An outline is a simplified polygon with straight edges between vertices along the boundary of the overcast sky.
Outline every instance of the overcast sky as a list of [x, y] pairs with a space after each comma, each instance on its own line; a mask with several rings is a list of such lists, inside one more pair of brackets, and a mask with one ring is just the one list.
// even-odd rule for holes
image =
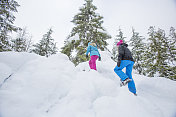
[[[131, 35], [131, 28], [134, 27], [136, 31], [140, 33], [142, 36], [146, 36], [148, 31], [149, 26], [156, 26], [156, 28], [160, 28], [168, 31], [172, 25], [176, 29], [176, 0], [94, 0], [93, 3], [97, 8], [96, 13], [98, 13], [105, 18], [102, 20], [104, 21], [103, 26], [106, 30], [112, 37], [112, 43], [114, 40], [115, 35], [117, 35], [120, 26], [125, 35], [129, 39]], [[58, 41], [57, 45], [59, 48], [63, 46], [64, 41], [71, 31], [74, 26], [72, 22], [70, 22], [76, 14], [80, 12], [79, 9], [85, 3], [84, 0], [15, 0], [22, 6], [18, 7], [18, 12], [19, 13], [15, 14], [16, 18], [15, 25], [22, 27], [27, 27], [27, 31], [32, 35], [32, 39], [35, 43], [42, 39], [42, 36], [47, 32], [50, 27], [52, 27], [54, 32], [52, 36], [57, 43]]]

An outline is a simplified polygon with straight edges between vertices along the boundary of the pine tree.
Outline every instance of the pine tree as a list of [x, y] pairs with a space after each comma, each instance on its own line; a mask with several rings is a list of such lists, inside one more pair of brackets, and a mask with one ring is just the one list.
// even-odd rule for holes
[[168, 43], [167, 42], [167, 36], [166, 38], [164, 30], [160, 29], [157, 30], [159, 31], [155, 31], [154, 27], [150, 27], [149, 30], [149, 38], [148, 40], [150, 41], [148, 45], [147, 54], [148, 59], [146, 60], [148, 64], [147, 65], [147, 71], [150, 77], [151, 75], [152, 77], [157, 73], [162, 77], [166, 77], [167, 75], [167, 67], [168, 69], [167, 60], [168, 60], [167, 47]]
[[156, 72], [157, 71], [155, 66], [153, 65], [156, 58], [155, 55], [156, 48], [155, 46], [156, 42], [155, 35], [155, 31], [154, 27], [151, 26], [149, 29], [148, 35], [149, 33], [148, 43], [146, 44], [147, 46], [145, 53], [145, 60], [146, 68], [146, 72], [148, 76], [153, 77]]
[[51, 35], [53, 32], [54, 31], [50, 28], [48, 32], [45, 34], [43, 36], [42, 40], [40, 40], [40, 42], [34, 45], [35, 48], [31, 51], [42, 56], [44, 56], [48, 57], [53, 54], [56, 54], [57, 50], [56, 43], [54, 43], [54, 40], [51, 36]]
[[116, 63], [117, 61], [118, 56], [118, 52], [117, 43], [121, 40], [123, 40], [124, 44], [125, 42], [125, 38], [127, 38], [123, 36], [123, 33], [121, 29], [119, 28], [118, 32], [119, 32], [118, 36], [117, 34], [116, 37], [114, 41], [112, 52], [112, 58]]
[[145, 49], [145, 45], [143, 41], [144, 39], [144, 37], [138, 35], [140, 34], [137, 32], [136, 33], [134, 29], [132, 29], [132, 34], [133, 34], [130, 40], [130, 45], [132, 48], [132, 53], [135, 61], [134, 68], [135, 69], [137, 70], [139, 74], [144, 74], [145, 76], [145, 66], [144, 62], [145, 60], [144, 61], [145, 56], [144, 58]]
[[97, 7], [92, 4], [93, 0], [85, 0], [86, 3], [79, 9], [81, 11], [77, 15], [76, 14], [71, 22], [75, 24], [75, 26], [72, 30], [71, 34], [70, 34], [65, 42], [64, 47], [60, 48], [63, 50], [61, 52], [67, 55], [68, 55], [69, 59], [76, 65], [77, 65], [81, 62], [83, 62], [87, 60], [85, 56], [87, 46], [90, 41], [95, 42], [97, 45], [101, 50], [105, 50], [107, 45], [108, 45], [106, 41], [106, 40], [111, 37], [106, 33], [104, 28], [102, 27], [103, 21], [103, 17], [96, 13], [95, 14], [95, 10], [97, 10]]
[[[173, 64], [174, 61], [176, 61], [176, 35], [175, 28], [171, 27], [170, 29], [169, 40], [168, 44], [169, 43], [168, 45], [169, 53], [169, 62], [170, 60]], [[175, 64], [176, 64], [176, 63], [175, 62]]]
[[176, 80], [176, 35], [175, 28], [171, 27], [170, 30], [169, 38], [168, 43], [168, 47], [167, 45], [168, 49], [168, 64], [169, 62], [168, 74], [169, 78], [173, 80]]
[[20, 28], [17, 27], [13, 25], [13, 23], [15, 20], [15, 15], [14, 17], [13, 12], [17, 12], [17, 7], [21, 6], [14, 0], [1, 0], [0, 3], [0, 52], [4, 51], [8, 51], [11, 50], [10, 47], [9, 39], [7, 38], [9, 38], [8, 33], [13, 31], [17, 32], [16, 31], [20, 29]]
[[17, 52], [28, 52], [32, 44], [31, 38], [32, 38], [27, 32], [26, 30], [28, 29], [24, 28], [23, 29], [18, 31], [18, 35], [16, 39], [12, 40], [12, 49]]

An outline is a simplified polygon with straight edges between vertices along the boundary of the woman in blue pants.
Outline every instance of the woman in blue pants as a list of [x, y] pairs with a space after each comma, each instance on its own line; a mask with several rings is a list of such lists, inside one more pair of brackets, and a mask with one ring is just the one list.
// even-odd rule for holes
[[[136, 93], [136, 89], [134, 81], [132, 77], [132, 70], [134, 63], [134, 61], [130, 51], [127, 47], [128, 47], [128, 45], [122, 42], [124, 41], [120, 40], [117, 44], [119, 52], [118, 56], [118, 60], [117, 65], [114, 69], [115, 73], [119, 76], [122, 82], [122, 85], [124, 85], [128, 84], [128, 88], [130, 92], [131, 92], [135, 95], [137, 95]], [[126, 66], [126, 73], [123, 72], [122, 69], [125, 68]]]

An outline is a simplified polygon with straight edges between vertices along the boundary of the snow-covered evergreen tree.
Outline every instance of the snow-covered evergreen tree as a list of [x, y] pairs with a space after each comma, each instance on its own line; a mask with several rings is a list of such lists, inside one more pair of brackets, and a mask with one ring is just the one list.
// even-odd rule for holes
[[104, 28], [102, 27], [103, 21], [103, 17], [101, 16], [97, 13], [95, 13], [95, 10], [97, 10], [97, 7], [93, 5], [93, 0], [85, 0], [85, 4], [79, 10], [81, 11], [77, 15], [76, 14], [71, 22], [75, 24], [75, 26], [72, 30], [71, 34], [70, 34], [65, 42], [64, 47], [60, 48], [63, 50], [61, 52], [67, 55], [74, 64], [77, 65], [81, 62], [83, 62], [87, 60], [85, 55], [87, 46], [90, 41], [95, 42], [100, 49], [103, 50], [105, 49], [108, 44], [107, 44], [106, 40], [110, 38], [110, 36], [106, 33]]
[[56, 54], [57, 50], [56, 43], [55, 44], [53, 37], [52, 39], [51, 35], [53, 32], [54, 31], [50, 28], [48, 32], [45, 34], [43, 36], [42, 40], [40, 40], [40, 42], [34, 45], [34, 49], [31, 51], [42, 56], [44, 56], [48, 57], [53, 54]]
[[32, 39], [31, 41], [32, 36], [31, 36], [26, 32], [26, 28], [22, 28], [24, 29], [18, 31], [18, 34], [16, 39], [12, 40], [12, 49], [17, 52], [28, 52], [32, 44]]
[[13, 23], [15, 20], [15, 15], [14, 17], [13, 12], [17, 12], [17, 7], [19, 7], [19, 4], [14, 0], [0, 0], [0, 52], [4, 51], [8, 51], [12, 49], [9, 48], [11, 48], [10, 46], [8, 33], [10, 32], [19, 30], [20, 28], [17, 27], [13, 25]]
[[[174, 27], [171, 27], [170, 30], [169, 39], [169, 43], [168, 41], [169, 45], [168, 43], [169, 55], [169, 60], [172, 62], [176, 61], [176, 32]], [[176, 63], [172, 63], [175, 64], [176, 64]]]
[[6, 31], [1, 31], [0, 38], [0, 52], [7, 51], [11, 51], [11, 46], [9, 40], [9, 36], [8, 36]]
[[169, 66], [168, 71], [168, 75], [170, 78], [171, 79], [176, 80], [176, 35], [175, 28], [173, 27], [171, 27], [170, 30], [169, 38], [167, 39], [169, 39], [168, 44], [168, 60]]
[[150, 27], [149, 30], [149, 39], [148, 48], [146, 52], [147, 58], [146, 63], [147, 61], [147, 71], [148, 75], [153, 77], [154, 75], [158, 73], [161, 77], [167, 76], [167, 70], [168, 66], [167, 61], [168, 60], [167, 45], [168, 45], [167, 38], [165, 35], [165, 34], [164, 30], [160, 29], [159, 28], [157, 32], [154, 27]]
[[130, 40], [130, 45], [132, 48], [132, 53], [135, 61], [134, 68], [135, 69], [137, 70], [139, 74], [145, 74], [145, 69], [144, 65], [145, 67], [144, 61], [145, 61], [144, 59], [145, 49], [146, 49], [144, 41], [143, 43], [144, 37], [140, 36], [138, 32], [135, 32], [135, 29], [132, 29], [132, 34], [133, 34]]
[[150, 27], [149, 30], [148, 35], [149, 33], [149, 36], [148, 41], [150, 42], [148, 42], [145, 55], [146, 57], [145, 59], [147, 60], [145, 61], [147, 66], [146, 65], [147, 71], [148, 76], [153, 77], [154, 75], [155, 74], [156, 74], [157, 69], [156, 65], [154, 65], [156, 57], [157, 54], [155, 54], [157, 50], [157, 48], [156, 44], [157, 44], [155, 36], [155, 31], [154, 27]]
[[117, 61], [118, 56], [118, 52], [117, 43], [121, 40], [123, 40], [124, 43], [125, 41], [126, 36], [125, 38], [122, 31], [120, 27], [118, 31], [119, 32], [117, 36], [116, 34], [116, 37], [114, 41], [112, 52], [112, 58], [116, 63]]

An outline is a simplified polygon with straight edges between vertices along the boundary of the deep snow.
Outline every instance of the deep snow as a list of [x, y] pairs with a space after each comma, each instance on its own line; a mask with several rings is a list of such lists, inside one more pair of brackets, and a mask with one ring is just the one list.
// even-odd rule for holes
[[116, 64], [116, 63], [112, 61], [109, 52], [101, 52], [102, 61], [97, 61], [97, 67], [98, 71], [89, 70], [88, 62], [82, 63], [75, 68], [66, 55], [60, 54], [53, 55], [48, 58], [42, 57], [34, 54], [9, 52], [0, 52], [0, 117], [176, 117], [176, 82], [165, 78], [153, 77], [155, 78], [150, 78], [136, 74], [133, 71], [133, 77], [136, 85], [138, 97], [129, 92], [127, 86], [123, 87], [119, 87], [119, 77], [115, 74], [113, 70]]

